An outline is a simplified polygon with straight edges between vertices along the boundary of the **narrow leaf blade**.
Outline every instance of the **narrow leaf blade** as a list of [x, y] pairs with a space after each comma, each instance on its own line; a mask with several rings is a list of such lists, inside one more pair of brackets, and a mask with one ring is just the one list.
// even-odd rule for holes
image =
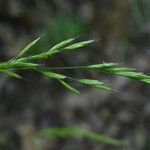
[[110, 144], [116, 146], [120, 146], [127, 145], [127, 142], [123, 140], [117, 139], [111, 137], [100, 133], [96, 133], [92, 131], [87, 130], [77, 127], [49, 127], [51, 128], [46, 128], [39, 131], [38, 134], [40, 136], [46, 137], [49, 138], [53, 137], [68, 138], [76, 136], [80, 136], [81, 138], [85, 138], [90, 139], [94, 141], [101, 142], [101, 143]]
[[15, 62], [17, 63], [13, 65], [20, 68], [32, 68], [40, 66], [39, 64], [26, 62]]
[[96, 64], [87, 66], [88, 69], [100, 69], [107, 68], [111, 68], [118, 65], [118, 63], [103, 63], [101, 64]]
[[57, 44], [50, 49], [50, 51], [56, 50], [61, 48], [65, 46], [75, 40], [75, 38], [71, 38], [69, 39]]
[[29, 50], [29, 49], [33, 46], [40, 40], [42, 36], [36, 39], [30, 43], [20, 52], [16, 58], [17, 59], [18, 59], [24, 56]]
[[137, 70], [134, 68], [128, 68], [120, 67], [118, 68], [106, 68], [105, 70], [112, 72], [132, 72]]
[[89, 85], [92, 87], [97, 88], [103, 90], [114, 91], [116, 91], [111, 88], [105, 85], [104, 83], [97, 80], [89, 79], [77, 79], [78, 82]]
[[140, 72], [136, 72], [128, 71], [127, 72], [123, 71], [124, 72], [117, 72], [114, 74], [118, 75], [128, 77], [128, 78], [139, 79], [139, 80], [147, 78], [147, 75], [144, 75], [144, 74]]
[[88, 45], [94, 42], [94, 40], [87, 40], [89, 41], [84, 41], [76, 43], [72, 45], [65, 47], [64, 50], [70, 50], [80, 48]]
[[8, 70], [2, 69], [4, 70], [0, 70], [0, 72], [1, 72], [11, 77], [18, 78], [19, 79], [23, 78], [21, 76], [10, 70]]
[[78, 82], [90, 85], [96, 85], [103, 84], [103, 83], [97, 80], [89, 79], [77, 79]]
[[81, 93], [78, 91], [78, 90], [71, 86], [67, 83], [62, 80], [58, 80], [63, 86], [71, 91], [76, 93], [79, 94]]
[[150, 84], [150, 78], [148, 79], [143, 79], [140, 81], [146, 82], [144, 83]]
[[115, 91], [115, 92], [117, 91], [113, 89], [103, 84], [104, 85], [93, 85], [92, 87], [102, 90], [111, 91]]
[[64, 75], [52, 72], [46, 71], [40, 71], [41, 73], [48, 77], [58, 79], [65, 79], [67, 77]]

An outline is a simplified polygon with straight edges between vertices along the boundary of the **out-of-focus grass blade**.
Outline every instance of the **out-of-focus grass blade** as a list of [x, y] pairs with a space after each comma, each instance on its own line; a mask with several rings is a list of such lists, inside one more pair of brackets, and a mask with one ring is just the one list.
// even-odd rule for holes
[[40, 37], [36, 39], [30, 43], [20, 52], [16, 58], [17, 59], [18, 59], [24, 56], [32, 46], [36, 44], [41, 38], [43, 36]]
[[21, 79], [22, 77], [14, 72], [10, 70], [6, 69], [8, 70], [3, 69], [1, 70], [0, 68], [0, 72], [1, 72], [7, 75], [12, 77]]
[[150, 84], [150, 78], [148, 79], [143, 79], [140, 81], [146, 82], [144, 83]]
[[78, 91], [78, 90], [71, 86], [67, 83], [62, 80], [58, 80], [62, 85], [71, 91], [76, 93], [79, 94], [81, 93]]
[[40, 72], [44, 75], [51, 78], [60, 79], [65, 79], [67, 77], [64, 75], [52, 72], [46, 71], [38, 71]]
[[89, 45], [89, 44], [94, 42], [94, 40], [87, 40], [89, 41], [84, 41], [73, 44], [64, 48], [64, 50], [70, 50], [79, 48]]
[[69, 39], [57, 44], [50, 49], [50, 51], [56, 50], [61, 48], [65, 46], [75, 40], [75, 38], [71, 38]]
[[1, 70], [5, 69], [9, 67], [9, 63], [5, 62], [1, 62], [3, 63], [0, 63], [0, 68]]
[[91, 139], [94, 141], [101, 142], [101, 143], [110, 144], [116, 146], [123, 146], [127, 145], [127, 142], [123, 140], [119, 140], [102, 134], [93, 132], [83, 129], [82, 129], [78, 127], [50, 127], [51, 128], [46, 128], [41, 130], [38, 134], [40, 136], [41, 136], [49, 138], [57, 137], [64, 138], [68, 138], [72, 137], [77, 136], [84, 138]]

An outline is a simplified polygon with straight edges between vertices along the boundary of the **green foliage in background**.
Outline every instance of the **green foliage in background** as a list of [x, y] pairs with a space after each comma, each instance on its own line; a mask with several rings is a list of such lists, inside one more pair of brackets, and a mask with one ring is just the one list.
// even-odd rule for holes
[[145, 27], [147, 32], [149, 26], [150, 20], [149, 16], [150, 12], [150, 1], [146, 0], [128, 0], [129, 7], [130, 7], [133, 18], [132, 21], [134, 20], [134, 21], [136, 25], [139, 29], [145, 30]]
[[[21, 79], [23, 77], [16, 73], [16, 71], [21, 70], [34, 70], [49, 78], [52, 78], [56, 80], [66, 88], [71, 91], [79, 94], [79, 90], [75, 89], [75, 88], [67, 82], [71, 81], [75, 81], [85, 85], [100, 89], [101, 90], [112, 91], [116, 91], [110, 87], [106, 85], [102, 82], [95, 79], [75, 78], [63, 74], [57, 73], [57, 71], [66, 70], [87, 70], [92, 71], [101, 72], [112, 75], [122, 76], [133, 79], [141, 81], [145, 83], [150, 84], [150, 76], [136, 71], [136, 69], [127, 67], [119, 67], [119, 63], [100, 63], [92, 65], [83, 66], [65, 67], [54, 67], [44, 66], [43, 64], [39, 64], [38, 61], [46, 58], [51, 57], [59, 53], [66, 52], [70, 52], [79, 48], [81, 48], [95, 42], [94, 40], [90, 40], [86, 41], [76, 42], [76, 38], [71, 38], [55, 45], [46, 51], [38, 54], [34, 54], [28, 53], [31, 49], [41, 38], [41, 36], [33, 41], [29, 44], [23, 49], [21, 51], [16, 58], [14, 58], [6, 62], [1, 62], [0, 65], [0, 72], [7, 75], [12, 77]], [[78, 135], [79, 136], [101, 142], [114, 145], [123, 145], [126, 143], [125, 142], [111, 138], [101, 134], [95, 133], [78, 128], [48, 128], [41, 131], [42, 134], [47, 137], [53, 136], [56, 137], [70, 137]]]
[[[37, 134], [38, 137], [43, 137], [52, 138], [57, 137], [62, 138], [66, 138], [70, 137], [68, 138], [77, 137], [83, 137], [83, 138], [92, 140], [97, 142], [101, 142], [105, 144], [110, 144], [116, 146], [122, 146], [127, 144], [127, 142], [126, 141], [112, 138], [103, 134], [90, 131], [89, 131], [85, 129], [83, 129], [79, 127], [51, 127], [49, 128], [45, 128], [39, 131]], [[33, 137], [33, 142], [37, 144], [38, 142], [37, 137], [35, 137], [34, 139]]]
[[65, 39], [71, 38], [70, 37], [71, 34], [74, 38], [77, 35], [83, 35], [85, 32], [86, 27], [82, 21], [81, 21], [80, 17], [76, 15], [71, 13], [72, 12], [59, 12], [61, 13], [57, 13], [50, 17], [47, 22], [42, 28], [42, 33], [46, 33], [46, 34], [37, 45], [34, 46], [33, 51], [36, 50], [36, 52], [42, 51], [41, 50], [41, 49], [49, 47], [48, 43], [50, 42], [51, 45], [53, 45], [59, 41], [63, 41]]
[[53, 17], [48, 22], [43, 29], [43, 32], [47, 34], [47, 38], [48, 37], [46, 42], [48, 43], [49, 42], [48, 40], [52, 41], [51, 45], [52, 44], [57, 43], [57, 41], [62, 41], [63, 39], [67, 39], [71, 36], [69, 35], [76, 36], [77, 34], [79, 35], [83, 35], [81, 34], [85, 31], [85, 27], [86, 28], [84, 24], [81, 20], [80, 17], [75, 15], [70, 12], [64, 12], [57, 14]]

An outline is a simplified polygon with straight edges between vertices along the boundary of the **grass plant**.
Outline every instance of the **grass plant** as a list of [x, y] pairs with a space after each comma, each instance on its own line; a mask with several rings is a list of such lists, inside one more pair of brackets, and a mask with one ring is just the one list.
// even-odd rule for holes
[[[60, 66], [56, 67], [46, 66], [37, 62], [40, 60], [45, 59], [47, 58], [63, 52], [70, 52], [79, 48], [81, 48], [95, 42], [94, 40], [90, 40], [86, 41], [76, 42], [76, 38], [71, 38], [64, 41], [55, 45], [46, 51], [38, 54], [34, 54], [30, 53], [29, 52], [34, 45], [41, 39], [41, 36], [30, 43], [23, 49], [21, 51], [16, 57], [8, 61], [0, 63], [0, 73], [2, 73], [15, 78], [21, 79], [23, 77], [16, 73], [16, 71], [21, 70], [34, 70], [49, 78], [52, 78], [56, 80], [62, 85], [66, 88], [71, 91], [80, 94], [79, 90], [74, 88], [68, 81], [75, 81], [85, 85], [100, 89], [100, 90], [113, 91], [117, 91], [113, 89], [113, 88], [106, 85], [102, 82], [95, 79], [79, 78], [74, 78], [67, 75], [57, 73], [57, 71], [66, 70], [79, 70], [77, 71], [83, 70], [102, 72], [108, 74], [117, 76], [121, 76], [129, 78], [143, 82], [147, 84], [150, 84], [150, 76], [145, 74], [141, 72], [137, 72], [135, 68], [125, 67], [120, 67], [118, 63], [104, 63], [106, 62], [83, 66], [70, 66], [64, 67]], [[99, 142], [115, 145], [123, 145], [127, 142], [125, 142], [121, 140], [114, 139], [108, 136], [84, 130], [80, 128], [68, 127], [58, 128], [60, 127], [49, 127], [51, 128], [46, 128], [42, 130], [39, 132], [42, 136], [49, 137], [59, 137], [63, 138], [75, 136], [77, 135], [86, 138], [92, 139]]]

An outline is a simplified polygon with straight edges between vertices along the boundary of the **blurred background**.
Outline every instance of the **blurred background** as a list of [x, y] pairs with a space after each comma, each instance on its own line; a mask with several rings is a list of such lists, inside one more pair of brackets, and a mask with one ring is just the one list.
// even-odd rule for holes
[[[89, 77], [101, 80], [118, 90], [118, 93], [105, 92], [75, 84], [74, 86], [81, 90], [81, 95], [77, 95], [66, 90], [58, 83], [54, 80], [48, 79], [33, 71], [24, 71], [19, 73], [24, 77], [23, 81], [10, 78], [1, 74], [0, 77], [0, 150], [77, 150], [146, 150], [150, 149], [150, 100], [149, 85], [121, 77], [113, 77], [99, 73], [87, 72], [86, 73], [73, 71], [62, 73], [72, 75], [78, 77]], [[78, 38], [82, 40], [95, 39], [99, 39], [98, 42], [88, 47], [80, 49], [74, 52], [59, 54], [53, 58], [45, 60], [44, 63], [49, 66], [68, 66], [85, 65], [106, 62], [118, 62], [125, 66], [129, 66], [134, 67], [145, 73], [149, 73], [150, 69], [149, 57], [150, 55], [150, 0], [54, 0], [0, 0], [0, 61], [8, 60], [16, 56], [19, 51], [32, 40], [41, 35], [46, 33], [45, 37], [32, 49], [37, 52], [43, 51], [55, 44], [70, 37], [81, 36]], [[40, 145], [33, 144], [32, 139], [32, 133], [46, 127], [61, 126], [72, 126], [77, 125], [83, 128], [108, 135], [117, 138], [126, 140], [130, 143], [124, 147], [116, 147], [80, 138], [58, 139], [60, 138], [43, 139]]]

